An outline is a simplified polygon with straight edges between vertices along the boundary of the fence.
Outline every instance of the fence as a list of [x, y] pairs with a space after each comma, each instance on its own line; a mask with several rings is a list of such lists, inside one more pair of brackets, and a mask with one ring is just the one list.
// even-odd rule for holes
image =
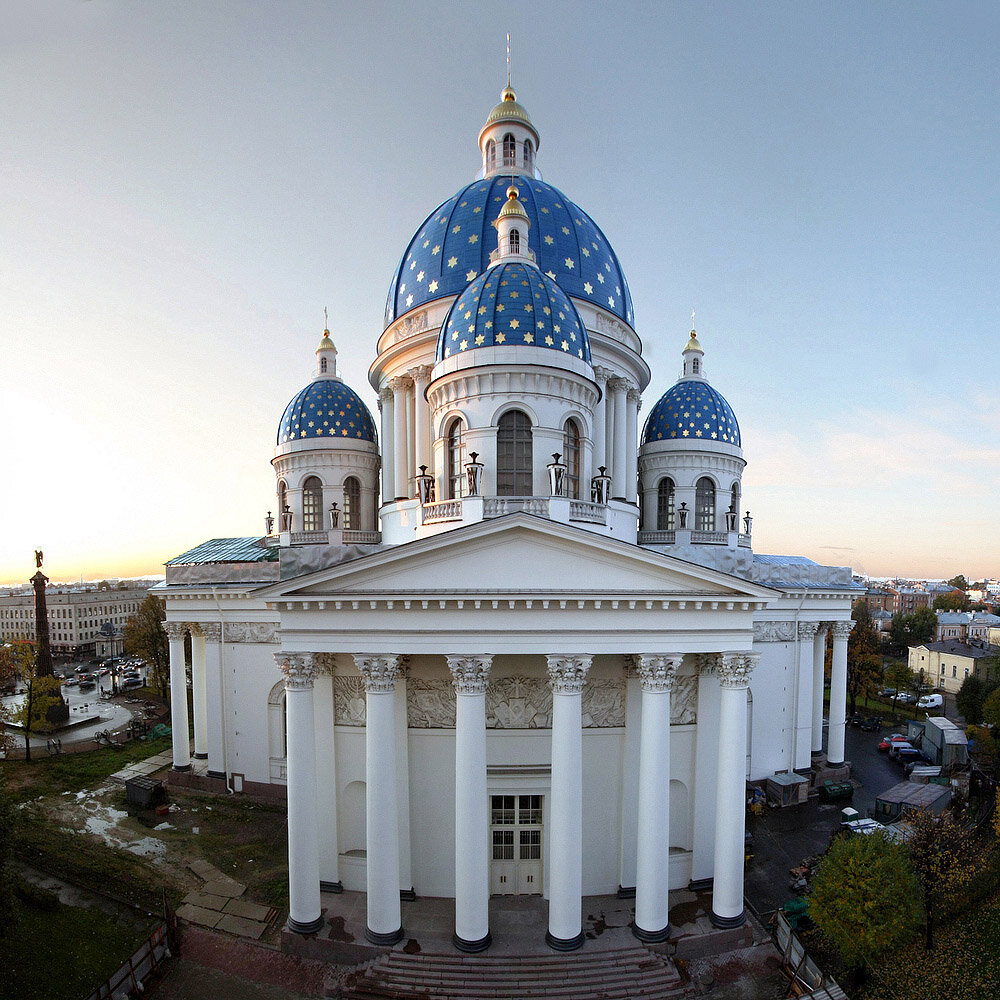
[[144, 981], [170, 953], [168, 945], [167, 922], [160, 921], [145, 941], [122, 965], [117, 971], [88, 996], [87, 1000], [124, 1000], [141, 992]]

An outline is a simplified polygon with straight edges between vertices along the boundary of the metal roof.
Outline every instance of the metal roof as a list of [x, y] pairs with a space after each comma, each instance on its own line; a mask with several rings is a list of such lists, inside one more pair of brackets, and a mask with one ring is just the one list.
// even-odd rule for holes
[[273, 562], [278, 560], [278, 549], [274, 547], [266, 547], [263, 543], [263, 539], [258, 537], [219, 538], [211, 539], [168, 561], [166, 566], [207, 563], [240, 563]]

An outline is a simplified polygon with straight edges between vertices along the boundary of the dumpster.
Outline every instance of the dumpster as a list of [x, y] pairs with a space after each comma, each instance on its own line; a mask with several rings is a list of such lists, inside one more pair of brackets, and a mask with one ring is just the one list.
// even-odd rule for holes
[[126, 796], [128, 803], [144, 808], [150, 808], [165, 802], [167, 798], [166, 790], [162, 781], [148, 776], [137, 776], [126, 780]]
[[844, 782], [836, 782], [826, 781], [823, 785], [819, 786], [818, 791], [819, 800], [822, 802], [829, 802], [841, 799], [853, 800], [854, 786], [850, 781]]

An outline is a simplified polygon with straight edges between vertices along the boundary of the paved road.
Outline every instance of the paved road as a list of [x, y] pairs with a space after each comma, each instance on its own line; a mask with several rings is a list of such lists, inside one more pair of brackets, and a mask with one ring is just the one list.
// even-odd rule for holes
[[[834, 831], [839, 827], [841, 810], [846, 803], [821, 804], [815, 797], [804, 804], [783, 809], [767, 809], [763, 816], [752, 818], [750, 828], [754, 836], [753, 858], [746, 869], [745, 893], [751, 904], [760, 913], [773, 910], [798, 893], [791, 888], [792, 877], [789, 870], [799, 865], [804, 859], [824, 852]], [[876, 748], [882, 735], [848, 727], [845, 742], [846, 757], [852, 764], [852, 776], [862, 787], [857, 787], [851, 804], [863, 817], [873, 808], [876, 797], [906, 777], [902, 769]], [[883, 734], [906, 730], [904, 725], [901, 729], [882, 729]]]

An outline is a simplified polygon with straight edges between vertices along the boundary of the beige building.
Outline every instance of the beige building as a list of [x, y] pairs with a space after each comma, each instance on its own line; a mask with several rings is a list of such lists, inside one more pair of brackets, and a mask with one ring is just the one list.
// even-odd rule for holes
[[922, 669], [927, 683], [938, 690], [956, 694], [966, 677], [974, 675], [984, 678], [996, 674], [997, 670], [994, 666], [996, 651], [955, 640], [938, 641], [909, 647], [908, 666], [915, 675]]
[[[114, 588], [101, 590], [60, 587], [49, 587], [46, 594], [51, 649], [54, 656], [67, 658], [88, 653], [93, 654], [97, 645], [101, 647], [97, 652], [109, 655], [108, 643], [100, 633], [105, 622], [111, 622], [116, 632], [115, 653], [121, 653], [120, 635], [127, 619], [134, 614], [149, 592], [145, 587]], [[23, 638], [36, 639], [34, 597], [30, 587], [22, 590], [0, 593], [0, 641]]]

